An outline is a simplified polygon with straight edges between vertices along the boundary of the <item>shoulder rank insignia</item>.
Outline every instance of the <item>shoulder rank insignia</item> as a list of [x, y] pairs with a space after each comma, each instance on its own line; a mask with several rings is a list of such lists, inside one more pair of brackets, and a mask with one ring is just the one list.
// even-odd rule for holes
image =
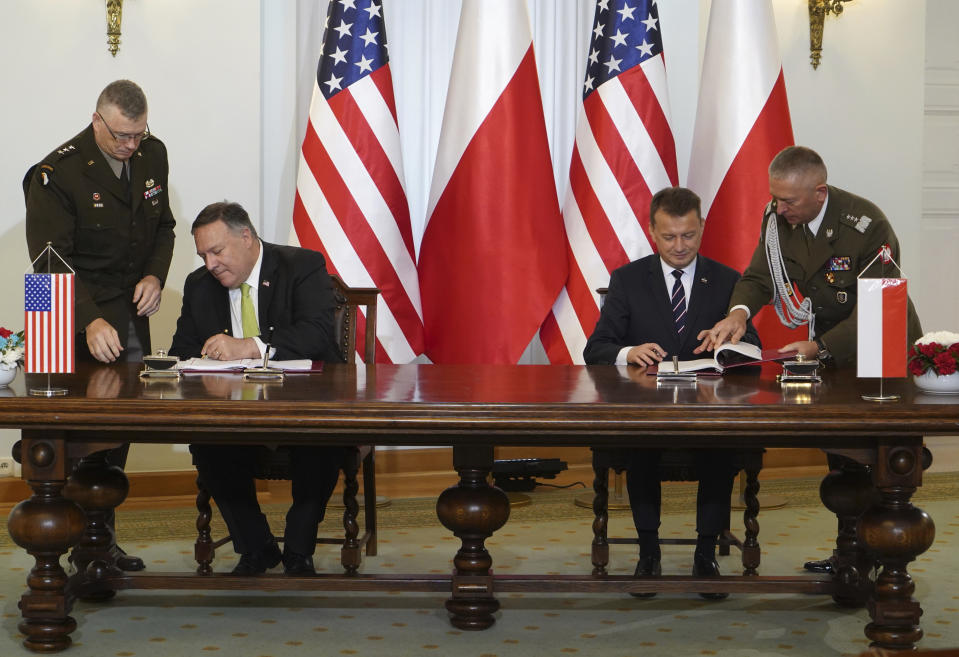
[[58, 155], [63, 155], [75, 150], [75, 146], [73, 144], [69, 144], [60, 148], [56, 151]]
[[832, 257], [828, 262], [827, 269], [830, 271], [848, 271], [851, 267], [851, 257], [847, 256]]
[[864, 215], [859, 218], [859, 219], [855, 227], [860, 233], [864, 233], [873, 220], [869, 217]]

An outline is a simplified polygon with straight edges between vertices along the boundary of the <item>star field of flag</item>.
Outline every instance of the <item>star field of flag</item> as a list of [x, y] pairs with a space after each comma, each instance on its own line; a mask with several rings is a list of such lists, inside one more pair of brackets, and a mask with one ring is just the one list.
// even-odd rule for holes
[[598, 0], [583, 92], [584, 99], [605, 82], [642, 62], [663, 52], [663, 48], [656, 0], [627, 0], [623, 2], [616, 2], [610, 7], [614, 0]]
[[25, 312], [46, 312], [51, 310], [51, 280], [49, 276], [43, 275], [29, 275], [25, 275]]
[[332, 0], [329, 6], [323, 45], [323, 51], [318, 63], [317, 82], [322, 94], [328, 99], [363, 77], [371, 73], [388, 62], [381, 0]]

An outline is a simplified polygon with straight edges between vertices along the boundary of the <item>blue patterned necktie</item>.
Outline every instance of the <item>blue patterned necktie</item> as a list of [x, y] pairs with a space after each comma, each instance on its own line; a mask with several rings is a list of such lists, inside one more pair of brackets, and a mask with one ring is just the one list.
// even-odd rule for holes
[[673, 270], [672, 275], [675, 279], [671, 294], [671, 300], [674, 323], [678, 334], [682, 336], [685, 329], [686, 315], [686, 300], [684, 287], [681, 278], [684, 273], [680, 270]]

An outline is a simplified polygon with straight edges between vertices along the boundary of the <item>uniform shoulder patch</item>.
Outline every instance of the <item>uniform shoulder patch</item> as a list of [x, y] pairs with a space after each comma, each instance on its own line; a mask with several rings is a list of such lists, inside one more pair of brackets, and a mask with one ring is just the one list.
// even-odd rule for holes
[[54, 168], [51, 164], [45, 163], [41, 163], [37, 168], [37, 174], [42, 185], [45, 186], [49, 184], [54, 172]]

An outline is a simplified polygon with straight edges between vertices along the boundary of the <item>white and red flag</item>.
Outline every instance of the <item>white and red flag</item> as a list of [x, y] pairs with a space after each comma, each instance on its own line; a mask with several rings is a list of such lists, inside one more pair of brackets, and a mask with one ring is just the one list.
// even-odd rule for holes
[[25, 312], [25, 371], [29, 373], [71, 373], [75, 371], [75, 327], [74, 322], [75, 274], [25, 274], [24, 302]]
[[436, 363], [516, 363], [535, 334], [566, 279], [565, 236], [554, 181], [526, 2], [514, 0], [463, 0], [447, 98], [418, 265], [426, 335], [426, 354]]
[[891, 378], [907, 376], [907, 314], [908, 300], [906, 278], [859, 278], [857, 293], [857, 377]]
[[[309, 118], [298, 167], [297, 186], [290, 243], [323, 252], [330, 273], [337, 273], [349, 287], [377, 287], [381, 293], [377, 315], [377, 362], [406, 363], [423, 352], [423, 325], [412, 232], [406, 196], [397, 121], [381, 0], [330, 1], [322, 54], [318, 63]], [[358, 326], [357, 345], [363, 345], [364, 326]]]
[[661, 189], [678, 183], [674, 140], [669, 121], [669, 106], [660, 24], [655, 0], [597, 2], [583, 90], [583, 107], [579, 117], [569, 173], [570, 182], [563, 210], [568, 242], [569, 276], [539, 333], [550, 363], [583, 363], [583, 350], [599, 316], [599, 298], [595, 290], [608, 284], [611, 270], [652, 252], [648, 233], [650, 197]]
[[[769, 0], [724, 0], [711, 5], [698, 104], [687, 185], [702, 198], [702, 210], [706, 223], [700, 252], [740, 271], [745, 269], [758, 242], [763, 208], [769, 202], [768, 165], [779, 151], [794, 143], [773, 11]], [[772, 309], [763, 309], [754, 320], [764, 343], [770, 347], [808, 338], [804, 327], [792, 332], [781, 324]]]

